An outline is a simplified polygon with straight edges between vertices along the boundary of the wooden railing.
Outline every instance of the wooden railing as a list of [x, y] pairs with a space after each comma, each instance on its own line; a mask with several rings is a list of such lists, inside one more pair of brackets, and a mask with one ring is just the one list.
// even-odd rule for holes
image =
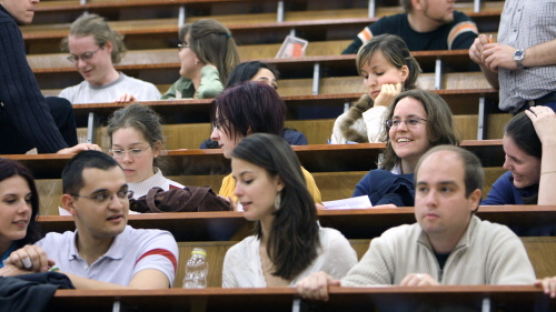
[[460, 311], [492, 311], [500, 308], [504, 311], [550, 311], [556, 309], [556, 301], [545, 295], [539, 287], [527, 286], [470, 286], [386, 287], [360, 288], [329, 287], [330, 301], [323, 303], [301, 302], [294, 288], [228, 289], [215, 288], [199, 289], [139, 290], [105, 290], [101, 291], [73, 290], [58, 290], [50, 304], [51, 311], [118, 311], [122, 308], [137, 309], [141, 311], [247, 311], [282, 311], [300, 311], [300, 307], [309, 304], [322, 311], [409, 311], [420, 308], [424, 311], [436, 310], [449, 311], [456, 309]]

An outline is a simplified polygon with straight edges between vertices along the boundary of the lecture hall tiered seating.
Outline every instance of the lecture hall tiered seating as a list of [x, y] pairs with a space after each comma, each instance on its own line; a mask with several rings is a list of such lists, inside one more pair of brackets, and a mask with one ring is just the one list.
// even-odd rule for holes
[[[22, 27], [29, 61], [44, 94], [55, 95], [64, 87], [78, 83], [82, 79], [59, 49], [59, 41], [67, 35], [69, 24], [84, 11], [94, 12], [106, 17], [113, 28], [124, 34], [129, 51], [117, 68], [129, 75], [155, 83], [162, 92], [178, 78], [177, 33], [180, 23], [211, 17], [220, 21], [230, 28], [238, 44], [241, 60], [263, 60], [276, 66], [280, 72], [279, 92], [288, 106], [287, 126], [302, 131], [311, 145], [294, 147], [302, 163], [314, 176], [325, 201], [349, 197], [357, 181], [370, 169], [375, 168], [378, 155], [385, 146], [380, 144], [326, 145], [335, 117], [364, 91], [356, 71], [354, 55], [339, 55], [356, 33], [382, 16], [402, 12], [397, 1], [278, 0], [42, 0], [33, 24]], [[463, 146], [478, 154], [485, 165], [488, 186], [502, 173], [503, 153], [500, 140], [503, 126], [510, 116], [492, 108], [499, 97], [479, 72], [470, 72], [467, 51], [416, 51], [415, 55], [424, 71], [418, 82], [419, 87], [437, 92], [446, 99], [455, 115], [456, 127]], [[120, 306], [137, 307], [141, 310], [242, 311], [259, 310], [274, 311], [295, 310], [299, 302], [292, 289], [230, 290], [211, 288], [204, 290], [131, 291], [57, 291], [51, 309], [116, 309]], [[210, 100], [147, 101], [168, 122], [164, 127], [168, 152], [163, 158], [164, 170], [170, 178], [186, 185], [210, 185], [214, 190], [219, 188], [221, 179], [229, 170], [229, 164], [218, 150], [197, 150], [198, 144], [209, 136]], [[247, 223], [238, 212], [204, 212], [130, 216], [130, 224], [136, 227], [161, 228], [171, 231], [179, 242], [181, 263], [174, 287], [180, 287], [184, 272], [184, 262], [193, 247], [205, 247], [209, 253], [209, 287], [219, 287], [223, 256], [228, 248], [245, 235], [243, 229]], [[394, 302], [419, 303], [440, 300], [450, 302], [477, 302], [484, 305], [501, 303], [530, 308], [532, 303], [549, 305], [538, 289], [527, 287], [452, 287], [417, 292], [395, 287], [387, 289], [331, 289], [331, 300], [327, 306], [330, 311], [345, 310], [353, 304], [377, 307]], [[322, 225], [338, 228], [348, 238], [360, 257], [367, 248], [369, 241], [391, 226], [414, 222], [411, 207], [395, 209], [336, 211], [319, 211]], [[33, 169], [41, 194], [41, 223], [44, 230], [61, 231], [74, 228], [70, 218], [57, 216], [58, 197], [61, 193], [60, 171], [68, 157], [53, 155], [12, 155]], [[523, 225], [556, 222], [556, 213], [553, 207], [529, 206], [482, 206], [478, 214], [483, 218], [510, 225]], [[74, 105], [81, 140], [92, 140], [106, 149], [108, 144], [104, 125], [109, 114], [122, 106], [115, 103]], [[556, 239], [552, 237], [523, 237], [538, 276], [556, 275]], [[475, 20], [481, 32], [496, 33], [503, 1], [459, 1], [455, 6]], [[291, 32], [309, 41], [306, 56], [296, 59], [273, 59], [284, 37]], [[325, 113], [315, 114], [325, 106]]]

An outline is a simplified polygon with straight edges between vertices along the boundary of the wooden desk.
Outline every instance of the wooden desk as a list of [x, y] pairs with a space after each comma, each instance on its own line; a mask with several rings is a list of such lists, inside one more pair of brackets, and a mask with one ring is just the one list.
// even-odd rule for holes
[[[396, 286], [394, 287], [357, 288], [331, 287], [329, 291], [330, 299], [327, 303], [309, 303], [299, 300], [294, 288], [231, 289], [211, 288], [197, 290], [185, 289], [151, 290], [57, 290], [49, 306], [49, 311], [120, 311], [119, 307], [149, 311], [290, 311], [294, 311], [302, 305], [309, 304], [322, 311], [371, 311], [375, 310], [386, 311], [410, 311], [419, 308], [437, 309], [451, 311], [456, 307], [469, 309], [457, 311], [490, 311], [497, 308], [504, 308], [503, 311], [549, 311], [556, 307], [555, 301], [544, 294], [541, 289], [533, 286], [446, 286], [410, 288]], [[118, 309], [113, 309], [114, 302], [118, 302]]]
[[[171, 231], [178, 241], [201, 241], [230, 240], [237, 230], [249, 223], [243, 217], [241, 212], [193, 212], [191, 213], [166, 213], [133, 215], [129, 215], [129, 224], [138, 228], [157, 228]], [[330, 210], [318, 211], [318, 215], [321, 225], [338, 229], [349, 239], [370, 238], [378, 236], [388, 228], [399, 225], [415, 223], [412, 206], [392, 209]], [[517, 225], [522, 226], [556, 224], [556, 206], [516, 205], [507, 205], [503, 206], [481, 206], [477, 214], [482, 219], [511, 226]], [[39, 216], [39, 222], [44, 232], [61, 232], [74, 229], [72, 218], [67, 216]], [[234, 237], [239, 240], [244, 237]]]
[[[133, 49], [148, 47], [168, 47], [169, 42], [175, 41], [178, 30], [179, 7], [184, 6], [187, 11], [187, 21], [192, 22], [204, 18], [215, 18], [230, 28], [238, 42], [281, 42], [291, 29], [295, 29], [300, 36], [310, 41], [323, 40], [351, 39], [364, 27], [376, 21], [380, 17], [399, 13], [403, 11], [397, 2], [376, 4], [375, 17], [369, 17], [369, 7], [363, 2], [351, 2], [354, 4], [340, 6], [332, 0], [328, 1], [321, 0], [322, 5], [318, 7], [305, 3], [311, 1], [285, 1], [284, 10], [280, 13], [279, 7], [268, 0], [264, 7], [255, 1], [240, 0], [148, 1], [135, 0], [103, 1], [89, 1], [84, 5], [80, 5], [78, 0], [67, 1], [42, 1], [38, 7], [34, 25], [23, 26], [23, 34], [31, 50], [56, 52], [58, 40], [67, 35], [69, 24], [85, 10], [108, 17], [112, 28], [125, 35], [128, 46]], [[503, 5], [503, 1], [483, 1], [480, 12], [474, 12], [473, 2], [457, 3], [455, 8], [466, 13], [475, 20], [482, 32], [496, 31], [499, 23], [499, 18]], [[147, 14], [140, 11], [142, 9], [151, 13]], [[283, 21], [279, 20], [279, 15], [283, 16]]]
[[[318, 144], [293, 147], [302, 165], [310, 172], [363, 171], [375, 168], [378, 155], [385, 147], [385, 143], [362, 143], [358, 144]], [[167, 164], [165, 172], [166, 176], [179, 175], [202, 174], [220, 174], [229, 172], [229, 161], [224, 158], [221, 149], [210, 149], [206, 150], [196, 149], [188, 150], [172, 150], [163, 152], [162, 160]], [[12, 154], [1, 156], [19, 161], [29, 168], [37, 179], [53, 179], [60, 178], [63, 167], [71, 156], [67, 155], [49, 154], [27, 155]], [[463, 140], [460, 145], [471, 150], [479, 156], [484, 167], [499, 167], [503, 162], [504, 156], [501, 140]]]
[[[140, 103], [151, 107], [160, 115], [166, 123], [172, 123], [173, 118], [177, 115], [194, 116], [200, 116], [208, 121], [210, 118], [210, 112], [213, 99], [185, 99], [183, 100], [145, 101]], [[311, 106], [318, 107], [343, 107], [344, 103], [350, 103], [357, 100], [361, 95], [361, 93], [346, 93], [342, 94], [300, 95], [281, 96], [288, 108], [288, 119], [299, 120], [299, 108]], [[498, 101], [498, 92], [494, 89], [466, 89], [462, 90], [433, 90], [432, 92], [439, 94], [450, 105], [451, 109], [454, 114], [478, 114], [478, 99], [483, 96], [494, 101]], [[124, 107], [125, 104], [112, 102], [110, 103], [78, 104], [73, 104], [73, 111], [75, 116], [78, 121], [77, 127], [86, 127], [84, 122], [90, 113], [94, 113], [101, 122], [105, 120], [116, 110]]]
[[[274, 65], [279, 71], [282, 78], [299, 77], [302, 72], [304, 77], [312, 77], [315, 63], [319, 63], [322, 71], [328, 72], [330, 76], [341, 75], [357, 75], [355, 64], [355, 55], [324, 55], [306, 56], [297, 58], [277, 59], [270, 55], [263, 54], [253, 59], [244, 59], [242, 61], [257, 60]], [[176, 48], [170, 49], [156, 49], [128, 51], [120, 63], [116, 65], [117, 70], [164, 69], [173, 69], [177, 72], [180, 66]], [[468, 71], [470, 62], [467, 50], [436, 50], [434, 51], [415, 51], [411, 53], [417, 60], [425, 72], [433, 72], [435, 68], [435, 62], [438, 58], [455, 71]], [[52, 54], [36, 54], [28, 55], [27, 59], [32, 69], [35, 74], [62, 73], [77, 73], [75, 67], [66, 60], [67, 53], [54, 53]], [[263, 45], [254, 45], [249, 48], [265, 47]]]
[[[225, 211], [227, 212], [202, 212], [180, 213], [152, 213], [136, 215], [129, 215], [129, 219], [128, 224], [136, 228], [144, 228], [163, 229], [169, 231], [173, 234], [177, 241], [224, 241], [229, 240], [237, 231], [248, 223], [243, 217], [242, 212]], [[53, 232], [62, 232], [75, 229], [74, 223], [71, 216], [39, 216], [39, 222], [44, 233]]]

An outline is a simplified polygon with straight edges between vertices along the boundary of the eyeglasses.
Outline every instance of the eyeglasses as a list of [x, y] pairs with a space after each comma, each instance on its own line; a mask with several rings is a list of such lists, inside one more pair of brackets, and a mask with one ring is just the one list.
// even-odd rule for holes
[[131, 199], [133, 195], [133, 191], [124, 189], [116, 192], [116, 193], [106, 190], [102, 190], [89, 195], [70, 194], [75, 197], [87, 198], [91, 200], [98, 204], [104, 204], [110, 201], [115, 195], [120, 201], [127, 200]]
[[182, 41], [180, 41], [180, 43], [179, 41], [177, 45], [178, 49], [179, 50], [180, 50], [190, 47], [189, 43]]
[[99, 51], [103, 47], [99, 47], [97, 50], [93, 51], [88, 51], [83, 53], [79, 55], [72, 54], [67, 57], [67, 60], [71, 62], [72, 63], [77, 63], [79, 60], [80, 59], [83, 61], [87, 61], [91, 60], [95, 53]]
[[143, 148], [135, 148], [126, 150], [122, 149], [111, 149], [110, 152], [115, 159], [120, 159], [124, 157], [126, 153], [128, 153], [130, 157], [137, 158], [142, 156], [143, 152], [144, 152], [150, 147], [145, 147]]
[[422, 118], [411, 118], [409, 119], [403, 120], [399, 119], [389, 120], [386, 121], [386, 127], [389, 128], [394, 128], [398, 127], [402, 123], [403, 123], [409, 128], [413, 128], [419, 125], [419, 124], [423, 124], [427, 122], [427, 120]]

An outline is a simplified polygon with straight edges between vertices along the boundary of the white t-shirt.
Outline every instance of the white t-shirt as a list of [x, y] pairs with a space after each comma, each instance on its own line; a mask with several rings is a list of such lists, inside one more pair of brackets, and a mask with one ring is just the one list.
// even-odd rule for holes
[[57, 267], [63, 272], [71, 273], [85, 278], [127, 286], [135, 274], [146, 269], [155, 269], [166, 275], [170, 286], [172, 286], [177, 270], [179, 252], [177, 244], [172, 234], [166, 231], [151, 229], [135, 229], [128, 225], [115, 239], [107, 252], [90, 265], [80, 256], [76, 246], [76, 237], [77, 231], [67, 231], [63, 233], [50, 232], [36, 244], [45, 251], [49, 258], [55, 261]]
[[117, 80], [106, 85], [100, 86], [94, 86], [85, 80], [75, 86], [67, 87], [60, 92], [59, 96], [67, 99], [73, 104], [81, 104], [94, 103], [113, 102], [117, 100], [120, 96], [126, 93], [134, 96], [139, 101], [151, 101], [160, 100], [161, 95], [156, 86], [151, 83], [128, 76], [120, 72]]
[[[262, 269], [259, 251], [260, 241], [256, 236], [249, 236], [233, 246], [226, 253], [223, 266], [222, 287], [232, 288], [239, 287], [259, 288], [267, 286]], [[314, 272], [323, 271], [327, 273], [336, 279], [341, 279], [357, 262], [357, 255], [346, 238], [337, 230], [330, 228], [319, 228], [320, 247], [318, 250], [318, 255], [315, 260], [289, 284], [293, 287], [299, 280]]]

